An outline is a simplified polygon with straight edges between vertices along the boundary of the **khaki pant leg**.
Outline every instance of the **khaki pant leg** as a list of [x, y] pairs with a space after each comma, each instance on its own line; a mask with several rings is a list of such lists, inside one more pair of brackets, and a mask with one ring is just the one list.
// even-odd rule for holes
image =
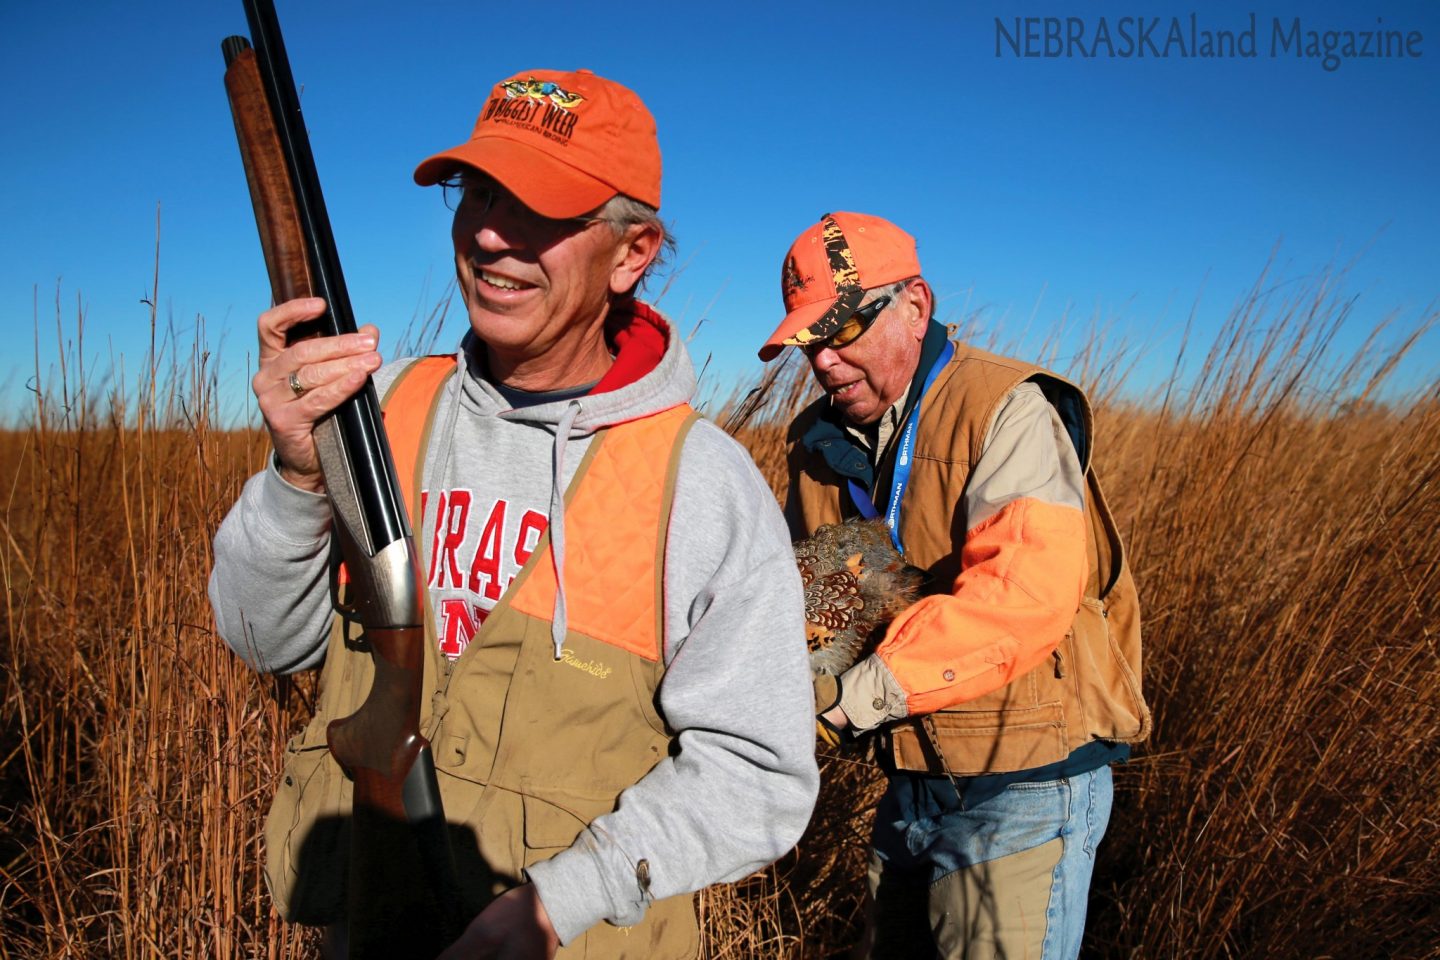
[[1058, 837], [1039, 846], [1015, 854], [954, 871], [933, 884], [929, 893], [930, 926], [941, 955], [946, 960], [1040, 960], [1055, 870], [1063, 851], [1063, 840]]

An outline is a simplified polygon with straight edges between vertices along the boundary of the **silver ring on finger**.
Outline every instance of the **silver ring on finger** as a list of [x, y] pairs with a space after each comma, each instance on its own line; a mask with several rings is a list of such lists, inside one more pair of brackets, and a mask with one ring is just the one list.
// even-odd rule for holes
[[298, 371], [292, 371], [288, 377], [288, 384], [294, 395], [297, 398], [303, 397], [307, 393], [308, 388], [302, 384], [298, 376]]

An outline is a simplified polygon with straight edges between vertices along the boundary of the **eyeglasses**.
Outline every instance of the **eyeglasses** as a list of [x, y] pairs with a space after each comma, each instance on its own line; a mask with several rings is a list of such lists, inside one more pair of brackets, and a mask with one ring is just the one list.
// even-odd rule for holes
[[[463, 175], [455, 175], [440, 181], [443, 198], [447, 208], [474, 221], [482, 220], [493, 209], [497, 196], [507, 192], [497, 184]], [[528, 220], [545, 232], [555, 234], [577, 232], [597, 222], [607, 222], [607, 218], [593, 215], [585, 215], [568, 218], [556, 218], [546, 217], [522, 206]]]
[[826, 348], [840, 349], [859, 339], [875, 322], [880, 314], [890, 305], [892, 298], [886, 294], [857, 309], [842, 323], [835, 333], [821, 341], [806, 344], [803, 349], [809, 355], [813, 355]]

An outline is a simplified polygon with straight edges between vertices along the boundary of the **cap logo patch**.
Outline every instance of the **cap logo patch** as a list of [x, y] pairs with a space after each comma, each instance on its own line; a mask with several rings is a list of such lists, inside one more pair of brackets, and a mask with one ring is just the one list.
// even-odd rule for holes
[[782, 281], [783, 293], [786, 298], [790, 297], [803, 290], [813, 281], [813, 277], [800, 275], [795, 257], [792, 253], [787, 259], [782, 272]]
[[501, 87], [505, 90], [507, 98], [521, 97], [539, 101], [548, 100], [562, 109], [568, 110], [583, 102], [584, 97], [576, 93], [563, 89], [559, 85], [549, 81], [540, 81], [532, 77], [522, 80], [517, 77], [502, 83]]
[[562, 145], [568, 145], [581, 119], [573, 110], [585, 101], [586, 97], [548, 81], [542, 81], [532, 77], [514, 77], [497, 85], [503, 96], [492, 96], [483, 109], [480, 122], [494, 122], [520, 128], [545, 137]]

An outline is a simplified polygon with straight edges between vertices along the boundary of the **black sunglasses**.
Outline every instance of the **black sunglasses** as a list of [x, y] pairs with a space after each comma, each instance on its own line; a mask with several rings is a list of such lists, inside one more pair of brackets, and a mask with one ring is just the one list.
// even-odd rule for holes
[[857, 309], [840, 325], [834, 334], [820, 341], [804, 345], [805, 353], [812, 355], [825, 348], [840, 349], [859, 339], [874, 323], [880, 314], [890, 305], [892, 298], [886, 294]]

